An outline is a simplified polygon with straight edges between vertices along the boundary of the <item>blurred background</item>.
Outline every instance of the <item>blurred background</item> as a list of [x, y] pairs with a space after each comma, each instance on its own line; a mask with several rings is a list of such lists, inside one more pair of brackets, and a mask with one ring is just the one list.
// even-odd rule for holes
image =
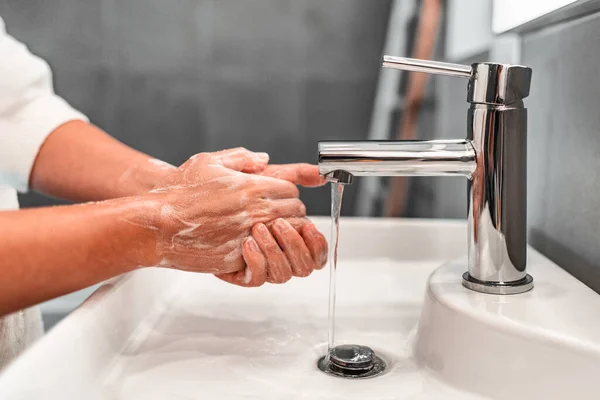
[[[600, 4], [593, 0], [547, 0], [543, 2], [510, 0], [56, 0], [0, 0], [0, 11], [9, 32], [49, 62], [54, 71], [56, 91], [103, 129], [127, 144], [172, 164], [180, 164], [194, 153], [240, 146], [270, 153], [273, 163], [316, 162], [317, 141], [330, 139], [463, 138], [466, 133], [466, 82], [460, 79], [440, 78], [380, 69], [381, 55], [386, 54], [435, 59], [468, 64], [479, 60], [528, 65], [534, 70], [530, 97], [525, 102], [529, 112], [528, 155], [528, 236], [531, 244], [595, 290], [600, 292], [600, 206], [600, 145], [598, 101], [600, 53], [597, 48], [600, 37]], [[389, 180], [365, 178], [345, 190], [343, 215], [466, 218], [466, 180], [458, 178], [429, 178], [407, 179], [390, 184]], [[43, 305], [44, 316], [49, 327], [82, 300], [89, 290]], [[330, 209], [329, 188], [302, 190], [302, 196], [311, 215], [327, 215]], [[20, 198], [23, 207], [56, 204], [55, 200], [28, 193]]]

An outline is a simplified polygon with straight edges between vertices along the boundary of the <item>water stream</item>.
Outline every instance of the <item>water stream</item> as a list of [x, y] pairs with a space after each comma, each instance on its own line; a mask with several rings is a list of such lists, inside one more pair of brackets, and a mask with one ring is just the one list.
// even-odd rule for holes
[[329, 260], [330, 282], [328, 324], [328, 353], [317, 361], [317, 365], [320, 370], [330, 375], [347, 378], [367, 378], [379, 375], [386, 370], [386, 362], [374, 353], [372, 349], [366, 346], [355, 344], [347, 344], [335, 345], [335, 324], [336, 290], [337, 256], [339, 240], [339, 225], [344, 185], [345, 184], [331, 181], [331, 218], [332, 218]]
[[339, 223], [344, 185], [336, 182], [331, 182], [331, 216], [332, 222], [331, 229], [329, 263], [330, 274], [329, 301], [328, 328], [328, 358], [334, 346], [335, 338], [335, 314], [336, 292], [336, 281], [337, 255], [339, 235]]

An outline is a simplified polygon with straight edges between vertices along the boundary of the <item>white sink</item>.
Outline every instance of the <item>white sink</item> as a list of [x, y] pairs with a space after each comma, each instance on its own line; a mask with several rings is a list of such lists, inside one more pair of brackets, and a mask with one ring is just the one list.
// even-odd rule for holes
[[[359, 399], [528, 399], [597, 398], [595, 377], [600, 375], [600, 326], [597, 316], [600, 305], [600, 296], [533, 250], [529, 251], [529, 272], [534, 276], [536, 287], [529, 293], [511, 296], [483, 295], [463, 288], [460, 279], [466, 268], [466, 228], [464, 222], [411, 220], [342, 219], [338, 275], [337, 337], [343, 342], [354, 342], [372, 347], [391, 364], [387, 374], [367, 380], [349, 380], [327, 376], [317, 369], [315, 360], [325, 352], [328, 284], [329, 275], [326, 270], [281, 286], [269, 285], [255, 289], [236, 288], [209, 276], [162, 269], [145, 269], [110, 281], [0, 375], [0, 399], [218, 399]], [[329, 219], [314, 218], [322, 232], [329, 232]]]

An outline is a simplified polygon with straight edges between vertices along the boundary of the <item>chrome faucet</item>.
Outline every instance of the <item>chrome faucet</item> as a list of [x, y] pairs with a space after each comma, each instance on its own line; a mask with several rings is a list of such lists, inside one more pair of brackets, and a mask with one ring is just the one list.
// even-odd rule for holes
[[490, 63], [475, 63], [470, 66], [398, 57], [384, 56], [383, 66], [403, 70], [468, 78], [467, 100], [471, 105], [468, 110], [467, 138], [456, 140], [326, 142], [319, 142], [319, 172], [331, 180], [346, 184], [352, 183], [353, 176], [463, 176], [468, 179], [468, 271], [463, 274], [463, 286], [476, 291], [494, 294], [514, 294], [529, 291], [533, 286], [533, 278], [526, 273], [526, 149], [527, 113], [522, 100], [529, 95], [532, 70], [524, 66]]

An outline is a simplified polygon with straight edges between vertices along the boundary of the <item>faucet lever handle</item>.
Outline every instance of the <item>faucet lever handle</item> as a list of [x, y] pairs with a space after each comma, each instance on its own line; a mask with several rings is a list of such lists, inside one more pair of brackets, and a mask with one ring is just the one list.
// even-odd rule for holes
[[416, 72], [419, 72], [458, 77], [470, 78], [472, 74], [472, 67], [467, 65], [457, 64], [442, 62], [394, 56], [384, 55], [383, 60], [383, 67]]
[[384, 55], [383, 60], [383, 67], [409, 71], [461, 77], [469, 79], [467, 98], [468, 103], [498, 104], [503, 105], [517, 103], [529, 95], [532, 72], [531, 68], [525, 66], [485, 62], [475, 63], [470, 66], [450, 63]]

